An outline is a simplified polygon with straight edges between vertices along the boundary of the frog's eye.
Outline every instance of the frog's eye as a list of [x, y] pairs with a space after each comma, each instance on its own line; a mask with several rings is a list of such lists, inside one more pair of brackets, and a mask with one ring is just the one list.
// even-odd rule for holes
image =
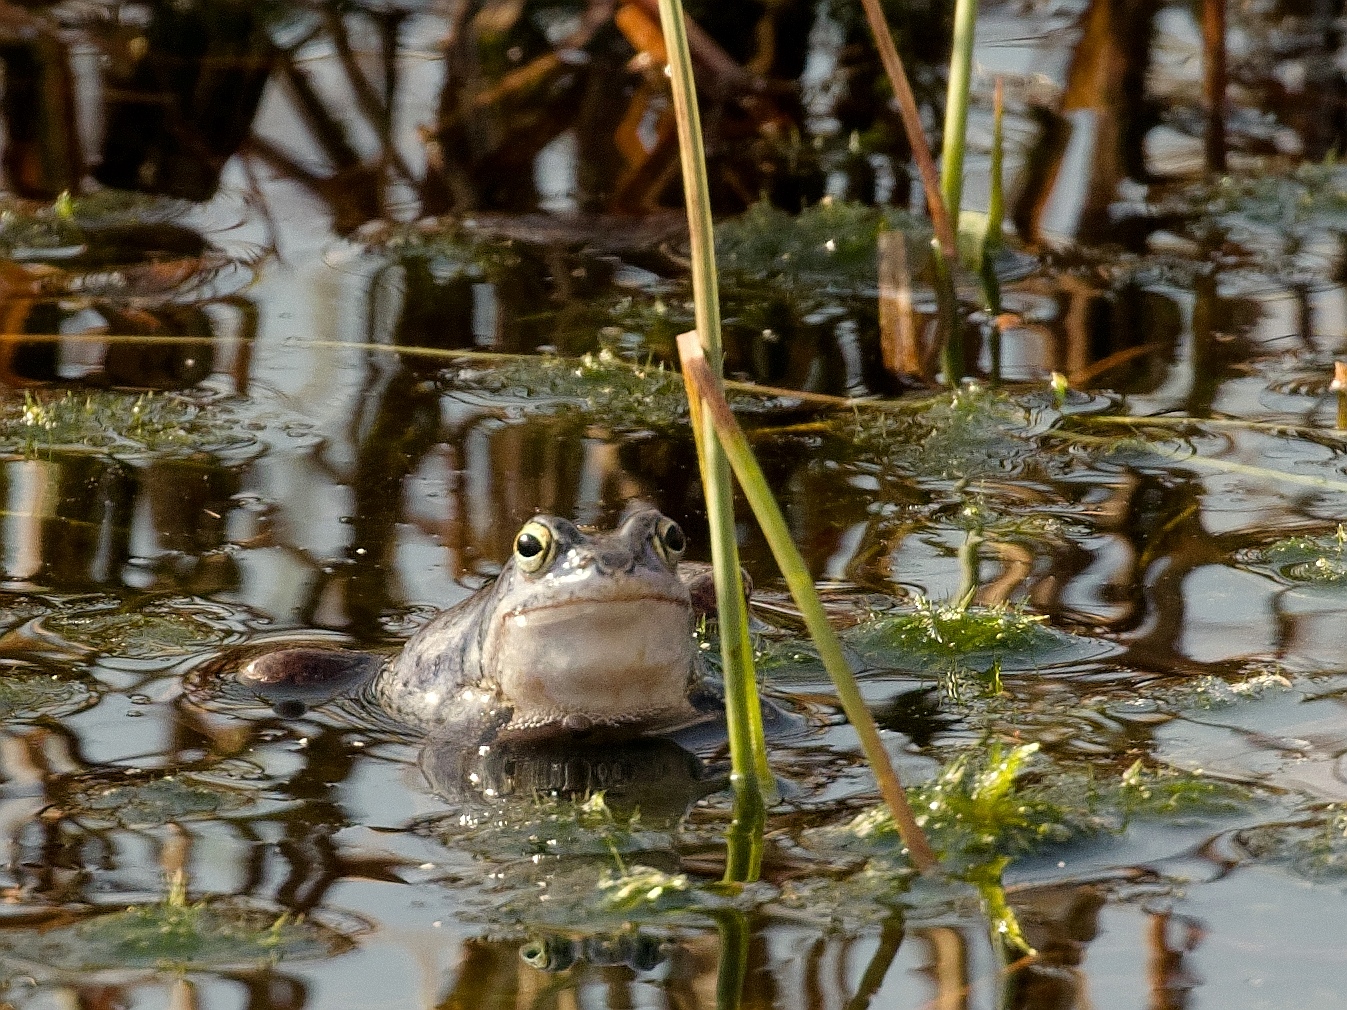
[[681, 557], [686, 547], [686, 538], [678, 524], [667, 518], [661, 518], [656, 527], [652, 541], [656, 551], [665, 562], [671, 565], [675, 564]]
[[536, 573], [548, 565], [555, 552], [556, 541], [553, 532], [545, 525], [536, 521], [531, 521], [524, 526], [515, 539], [514, 550], [517, 566], [526, 573]]

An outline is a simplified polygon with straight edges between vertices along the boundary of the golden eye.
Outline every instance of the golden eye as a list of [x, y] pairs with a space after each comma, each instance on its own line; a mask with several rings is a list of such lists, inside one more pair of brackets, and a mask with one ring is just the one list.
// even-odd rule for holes
[[662, 517], [656, 526], [652, 542], [656, 551], [665, 562], [672, 566], [680, 559], [686, 547], [686, 539], [681, 527], [670, 519]]
[[517, 566], [526, 573], [535, 573], [546, 567], [550, 562], [555, 552], [555, 535], [545, 524], [533, 520], [524, 526], [515, 538], [514, 551]]

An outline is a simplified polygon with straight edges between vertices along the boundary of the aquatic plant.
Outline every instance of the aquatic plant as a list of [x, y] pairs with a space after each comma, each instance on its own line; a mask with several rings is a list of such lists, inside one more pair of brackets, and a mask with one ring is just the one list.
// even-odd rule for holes
[[[935, 779], [912, 789], [912, 802], [919, 823], [928, 834], [949, 874], [976, 887], [994, 938], [1020, 952], [1032, 951], [1005, 896], [1001, 876], [1013, 857], [1092, 833], [1097, 828], [1088, 816], [1047, 799], [1041, 787], [1026, 786], [1019, 780], [1028, 762], [1040, 750], [1037, 743], [1008, 747], [998, 741], [983, 749], [967, 751], [955, 757]], [[902, 854], [908, 852], [888, 810], [876, 806], [858, 814], [845, 826], [821, 829], [814, 834], [827, 845], [837, 845], [845, 851]]]
[[1279, 862], [1289, 865], [1293, 871], [1310, 880], [1342, 882], [1347, 879], [1347, 803], [1327, 803], [1312, 809], [1308, 815], [1290, 823], [1268, 824], [1241, 830], [1236, 836], [1240, 846], [1257, 860]]
[[1347, 581], [1347, 526], [1339, 524], [1334, 534], [1320, 537], [1296, 536], [1281, 539], [1265, 547], [1242, 552], [1239, 559], [1244, 563], [1272, 570], [1281, 577], [1294, 581], [1324, 584], [1337, 584]]
[[222, 405], [169, 394], [103, 391], [50, 393], [27, 390], [21, 399], [10, 397], [0, 402], [0, 452], [32, 458], [58, 451], [91, 453], [134, 458], [152, 454], [175, 457], [203, 453], [258, 453], [257, 440], [237, 430], [231, 413]]
[[1312, 833], [1303, 846], [1305, 855], [1300, 865], [1314, 874], [1340, 876], [1347, 875], [1347, 805], [1338, 803], [1327, 806], [1322, 812], [1322, 822], [1318, 830]]
[[1288, 169], [1272, 164], [1266, 170], [1222, 175], [1205, 182], [1179, 188], [1156, 200], [1145, 213], [1175, 216], [1187, 221], [1186, 229], [1204, 249], [1219, 250], [1224, 260], [1245, 263], [1262, 278], [1305, 279], [1321, 276], [1339, 254], [1335, 239], [1347, 231], [1347, 166], [1332, 158], [1320, 163], [1302, 163]]
[[826, 200], [792, 215], [763, 201], [753, 205], [745, 213], [718, 226], [715, 233], [717, 260], [736, 286], [747, 285], [756, 291], [765, 282], [789, 297], [817, 298], [823, 295], [874, 295], [877, 291], [877, 237], [883, 231], [896, 229], [929, 239], [929, 229], [907, 212], [842, 201]]
[[1038, 452], [1037, 429], [1027, 408], [1005, 393], [978, 383], [969, 383], [917, 410], [908, 412], [858, 413], [846, 423], [860, 461], [928, 481], [951, 481], [1012, 474]]
[[993, 658], [1005, 653], [1025, 651], [1052, 643], [1051, 631], [1043, 626], [1048, 617], [1030, 613], [1020, 606], [1003, 604], [987, 607], [966, 606], [959, 602], [937, 602], [921, 596], [914, 596], [913, 611], [896, 616], [879, 618], [856, 636], [862, 641], [882, 642], [891, 648], [929, 656], [937, 661], [956, 662], [983, 655]]
[[1168, 699], [1171, 703], [1182, 704], [1200, 709], [1218, 709], [1260, 697], [1270, 691], [1284, 691], [1292, 688], [1292, 682], [1280, 668], [1273, 666], [1265, 668], [1257, 663], [1240, 678], [1231, 680], [1212, 676], [1200, 677], [1186, 684], [1178, 692], [1168, 692]]
[[[696, 334], [684, 334], [679, 337], [679, 351], [690, 402], [706, 416], [750, 505], [838, 695], [839, 702], [858, 737], [881, 794], [908, 849], [913, 862], [923, 874], [937, 871], [937, 860], [919, 824], [915, 820], [903, 788], [860, 692], [844, 652], [823, 608], [810, 571], [793, 540], [781, 509], [730, 407], [708, 367]], [[761, 714], [755, 703], [754, 715], [761, 726]]]
[[617, 872], [605, 870], [597, 883], [606, 911], [630, 913], [638, 909], [655, 911], [684, 906], [689, 903], [691, 885], [686, 874], [670, 874], [655, 868], [637, 864], [629, 867], [619, 867]]
[[1034, 614], [1017, 604], [973, 606], [964, 601], [938, 602], [916, 595], [912, 611], [880, 615], [846, 633], [847, 644], [871, 669], [919, 669], [944, 676], [946, 689], [954, 698], [962, 698], [966, 677], [971, 674], [974, 685], [996, 692], [1001, 689], [1000, 677], [1006, 666], [1024, 670], [1076, 651], [1081, 642], [1047, 625], [1047, 616]]
[[0, 930], [0, 954], [44, 966], [46, 970], [67, 971], [140, 968], [184, 970], [238, 966], [264, 966], [288, 959], [326, 957], [350, 948], [351, 941], [334, 930], [306, 920], [231, 899], [189, 901], [180, 881], [175, 882], [165, 900], [157, 903], [127, 906], [124, 910], [99, 914], [75, 923], [41, 930]]
[[82, 244], [83, 234], [74, 217], [74, 202], [68, 193], [63, 193], [53, 204], [45, 205], [8, 198], [0, 202], [0, 250], [6, 258], [23, 258], [32, 253], [76, 248]]
[[1204, 776], [1200, 771], [1185, 772], [1169, 767], [1149, 767], [1139, 758], [1122, 773], [1115, 793], [1095, 797], [1095, 806], [1116, 808], [1126, 821], [1135, 818], [1164, 818], [1171, 821], [1185, 817], [1218, 815], [1234, 813], [1244, 808], [1253, 795], [1250, 790], [1240, 785]]
[[96, 682], [50, 673], [35, 665], [17, 661], [9, 661], [0, 666], [0, 721], [11, 723], [66, 716], [93, 706], [100, 699], [100, 690]]
[[123, 776], [108, 773], [79, 775], [61, 780], [55, 788], [64, 811], [86, 823], [108, 822], [127, 827], [156, 826], [178, 821], [217, 816], [244, 807], [254, 798], [241, 790], [224, 786], [192, 773], [166, 774], [128, 770]]
[[658, 363], [634, 364], [622, 359], [606, 348], [596, 354], [586, 354], [577, 361], [553, 356], [541, 356], [527, 360], [511, 359], [489, 368], [461, 367], [449, 380], [454, 388], [471, 388], [498, 395], [553, 399], [584, 411], [593, 421], [617, 432], [671, 428], [685, 422], [689, 414], [681, 377]]
[[408, 223], [381, 220], [370, 223], [358, 231], [353, 238], [367, 251], [393, 261], [419, 260], [424, 262], [432, 278], [439, 283], [454, 279], [483, 280], [503, 269], [517, 266], [522, 260], [514, 242], [487, 234], [464, 225], [458, 218], [440, 219], [425, 219]]
[[96, 652], [134, 660], [154, 660], [182, 656], [224, 643], [238, 633], [225, 620], [222, 608], [184, 599], [156, 599], [135, 604], [111, 600], [85, 607], [73, 607], [38, 619], [33, 629]]
[[[1255, 795], [1249, 788], [1201, 774], [1137, 760], [1120, 774], [1101, 779], [1093, 769], [1039, 758], [1039, 743], [1010, 746], [998, 740], [956, 753], [932, 780], [912, 788], [913, 806], [945, 862], [953, 867], [983, 866], [987, 860], [1025, 856], [1105, 831], [1120, 832], [1135, 820], [1225, 816], [1245, 809]], [[856, 815], [847, 825], [813, 830], [806, 839], [849, 851], [890, 852], [902, 843], [883, 807], [871, 807]]]
[[964, 156], [966, 141], [968, 111], [971, 98], [970, 87], [978, 0], [955, 0], [953, 34], [942, 137], [941, 192], [945, 210], [954, 221], [958, 222], [962, 201]]
[[[1040, 746], [1034, 743], [1010, 747], [995, 741], [985, 750], [963, 753], [954, 758], [933, 781], [912, 789], [913, 805], [919, 820], [946, 861], [953, 860], [963, 866], [992, 857], [1022, 855], [1049, 844], [1064, 842], [1094, 830], [1087, 817], [1051, 801], [1037, 789], [1025, 787], [1018, 781]], [[855, 838], [873, 843], [896, 837], [891, 819], [883, 808], [873, 808], [856, 816], [846, 828]]]
[[609, 855], [671, 850], [674, 841], [668, 831], [650, 830], [642, 824], [639, 810], [620, 818], [609, 808], [601, 792], [580, 800], [534, 797], [476, 813], [466, 812], [449, 817], [429, 820], [418, 827], [420, 834], [435, 834], [453, 845], [496, 858], [549, 858]]
[[[922, 119], [904, 66], [895, 46], [880, 0], [862, 0], [862, 6], [883, 66], [890, 81], [907, 138], [917, 165], [935, 233], [938, 255], [935, 261], [935, 286], [939, 311], [939, 338], [942, 348], [946, 383], [955, 384], [962, 378], [963, 368], [961, 342], [955, 338], [957, 307], [954, 279], [958, 256], [956, 215], [944, 198]], [[954, 50], [953, 59], [971, 59], [972, 33], [970, 29], [965, 34], [962, 48]]]
[[7, 258], [24, 259], [77, 252], [84, 246], [88, 228], [125, 223], [142, 224], [165, 220], [180, 215], [189, 205], [183, 202], [122, 190], [104, 188], [78, 197], [66, 191], [48, 204], [0, 194], [0, 254]]
[[1194, 193], [1204, 198], [1204, 217], [1213, 217], [1228, 225], [1248, 224], [1289, 229], [1308, 227], [1325, 230], [1347, 229], [1347, 166], [1333, 158], [1320, 163], [1306, 162], [1297, 165], [1289, 172], [1266, 171], [1222, 176], [1205, 192], [1199, 187]]
[[[765, 800], [778, 792], [769, 765], [757, 688], [739, 560], [732, 480], [726, 448], [716, 429], [714, 417], [694, 394], [688, 400], [707, 512], [718, 615], [736, 815], [728, 841], [726, 881], [753, 881], [759, 875]], [[722, 390], [723, 355], [717, 268], [705, 151], [685, 17], [681, 0], [659, 0], [658, 7], [670, 82], [688, 224], [695, 321], [694, 338], [707, 366], [706, 381], [716, 393]], [[680, 343], [680, 359], [686, 355]]]

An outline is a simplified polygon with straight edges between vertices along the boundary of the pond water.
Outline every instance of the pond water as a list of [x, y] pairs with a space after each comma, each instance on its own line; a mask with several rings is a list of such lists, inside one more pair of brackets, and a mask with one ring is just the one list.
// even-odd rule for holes
[[[882, 225], [909, 235], [916, 332], [934, 316], [903, 150], [856, 12], [840, 2], [689, 7], [717, 42], [699, 42], [718, 210], [729, 360], [738, 408], [861, 678], [862, 691], [954, 877], [917, 879], [881, 816], [871, 775], [745, 507], [741, 535], [764, 687], [786, 714], [771, 746], [783, 798], [769, 813], [761, 882], [722, 889], [730, 809], [722, 738], [491, 750], [472, 759], [423, 742], [358, 699], [283, 718], [221, 671], [242, 650], [302, 636], [388, 652], [499, 570], [523, 521], [540, 511], [607, 528], [636, 500], [676, 517], [705, 561], [705, 517], [680, 382], [666, 368], [674, 335], [690, 326], [681, 212], [645, 4], [255, 5], [205, 1], [23, 8], [0, 52], [5, 68], [0, 363], [0, 1004], [10, 1007], [1054, 1008], [1347, 1007], [1347, 442], [1332, 378], [1347, 337], [1347, 173], [1325, 157], [1347, 140], [1338, 7], [1268, 3], [1230, 10], [1226, 174], [1209, 175], [1200, 11], [1134, 0], [986, 5], [981, 15], [967, 202], [986, 206], [991, 78], [1004, 75], [1016, 238], [1000, 257], [1002, 316], [975, 311], [967, 328], [969, 376], [956, 393], [892, 357], [874, 250]], [[924, 102], [938, 95], [950, 10], [936, 3], [890, 11]], [[993, 925], [1005, 900], [1037, 955], [1022, 957]], [[743, 98], [745, 66], [777, 83]]]

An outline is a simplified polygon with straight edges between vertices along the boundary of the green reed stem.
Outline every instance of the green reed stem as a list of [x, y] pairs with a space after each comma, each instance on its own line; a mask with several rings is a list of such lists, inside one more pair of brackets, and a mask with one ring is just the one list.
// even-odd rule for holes
[[1012, 959], [1006, 955], [1013, 955], [1016, 959], [1037, 954], [1024, 935], [1014, 911], [1008, 900], [1003, 881], [1004, 868], [1010, 861], [1008, 857], [999, 857], [991, 862], [972, 868], [965, 872], [964, 879], [975, 887], [979, 893], [984, 912], [991, 926], [990, 939], [1003, 971]]
[[941, 366], [945, 383], [950, 386], [957, 386], [965, 371], [962, 330], [955, 286], [953, 257], [947, 258], [940, 256], [934, 260], [934, 286], [937, 299], [938, 332], [941, 343]]
[[[943, 135], [941, 175], [942, 198], [948, 215], [955, 224], [959, 221], [963, 183], [963, 169], [970, 90], [972, 58], [978, 0], [956, 0], [953, 36]], [[964, 371], [962, 337], [956, 324], [951, 330], [945, 344], [942, 363], [947, 383], [956, 385]], [[937, 279], [953, 291], [953, 277]]]
[[[692, 423], [707, 506], [718, 613], [732, 770], [737, 805], [762, 806], [765, 797], [776, 798], [776, 788], [768, 763], [737, 548], [730, 469], [710, 422], [690, 397]], [[669, 69], [690, 235], [691, 268], [696, 323], [715, 388], [719, 390], [723, 359], [713, 227], [703, 142], [682, 0], [658, 0]]]
[[953, 41], [950, 63], [944, 124], [941, 173], [941, 192], [947, 211], [953, 221], [958, 221], [961, 204], [966, 133], [970, 95], [971, 73], [978, 0], [956, 0], [954, 18]]
[[758, 880], [760, 876], [764, 845], [764, 834], [766, 822], [766, 810], [759, 791], [746, 788], [735, 788], [732, 819], [726, 834], [726, 868], [723, 878], [724, 882], [749, 882]]
[[742, 1010], [744, 990], [749, 968], [750, 942], [750, 931], [745, 913], [736, 909], [726, 909], [715, 914], [720, 943], [720, 951], [716, 983], [716, 1010]]
[[842, 651], [840, 642], [829, 623], [805, 562], [794, 542], [781, 510], [743, 432], [722, 393], [718, 390], [696, 333], [684, 333], [677, 340], [690, 399], [701, 399], [704, 415], [709, 419], [805, 622], [808, 631], [835, 686], [845, 714], [857, 732], [865, 754], [914, 865], [924, 874], [938, 869], [936, 857], [911, 810], [904, 791]]

